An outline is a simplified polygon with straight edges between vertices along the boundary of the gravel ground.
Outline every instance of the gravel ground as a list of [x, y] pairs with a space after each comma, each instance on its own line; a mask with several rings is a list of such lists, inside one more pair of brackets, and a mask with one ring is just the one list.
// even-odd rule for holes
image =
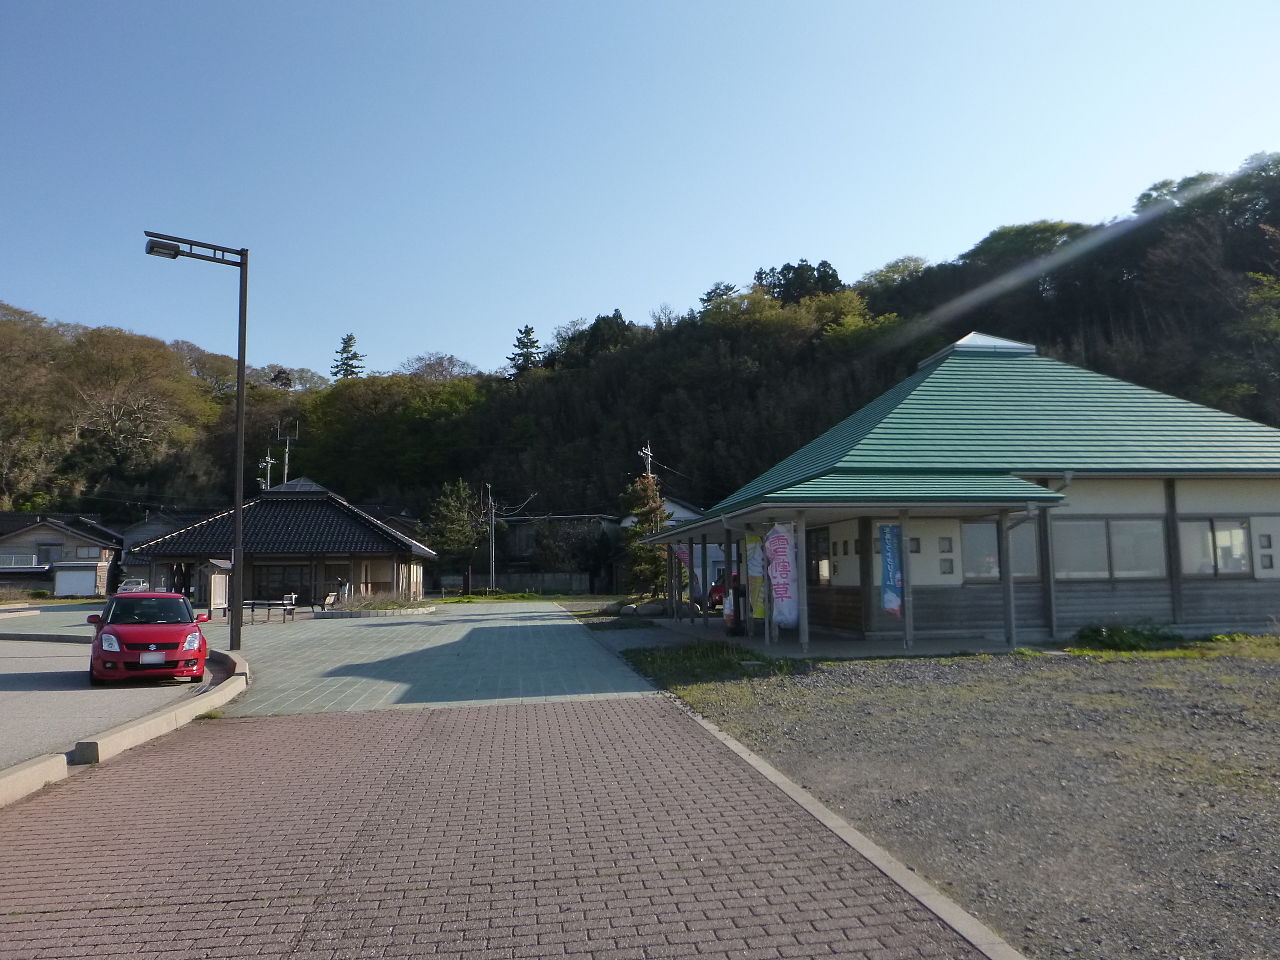
[[[766, 757], [1037, 960], [1148, 958], [1192, 960], [1277, 960], [1280, 951], [1280, 662], [1231, 658], [1110, 661], [1043, 655], [827, 663], [797, 675], [693, 685], [679, 691], [691, 706]], [[640, 630], [608, 637], [608, 645], [644, 646]]]

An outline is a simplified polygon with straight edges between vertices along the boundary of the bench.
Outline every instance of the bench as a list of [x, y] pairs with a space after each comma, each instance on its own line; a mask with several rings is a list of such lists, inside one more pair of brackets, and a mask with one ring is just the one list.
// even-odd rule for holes
[[278, 601], [249, 600], [243, 603], [243, 609], [250, 611], [251, 622], [256, 622], [256, 613], [258, 609], [264, 609], [267, 615], [266, 620], [270, 623], [272, 611], [280, 610], [282, 623], [286, 618], [293, 620], [296, 612], [296, 595], [290, 594]]
[[322, 613], [337, 603], [338, 597], [337, 592], [330, 592], [325, 594], [322, 600], [318, 601], [313, 601], [311, 604], [313, 611], [315, 606], [319, 606]]

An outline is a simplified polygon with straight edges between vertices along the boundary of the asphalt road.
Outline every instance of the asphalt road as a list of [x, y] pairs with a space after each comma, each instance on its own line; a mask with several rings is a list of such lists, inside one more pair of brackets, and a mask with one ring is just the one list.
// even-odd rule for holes
[[88, 643], [50, 642], [0, 639], [0, 769], [41, 754], [63, 752], [72, 749], [77, 741], [192, 695], [208, 687], [184, 681], [138, 681], [91, 688], [88, 683]]

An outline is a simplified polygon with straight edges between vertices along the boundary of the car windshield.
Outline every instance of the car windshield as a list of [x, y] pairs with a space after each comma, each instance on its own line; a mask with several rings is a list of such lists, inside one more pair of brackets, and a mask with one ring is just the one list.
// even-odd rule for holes
[[161, 623], [194, 623], [194, 616], [188, 601], [180, 597], [116, 597], [106, 615], [106, 622], [119, 624], [130, 623], [154, 624]]

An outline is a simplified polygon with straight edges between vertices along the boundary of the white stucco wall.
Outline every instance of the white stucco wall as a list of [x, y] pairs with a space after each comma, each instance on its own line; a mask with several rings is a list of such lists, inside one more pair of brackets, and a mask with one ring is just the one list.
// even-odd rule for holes
[[1232, 515], [1243, 515], [1253, 513], [1280, 513], [1280, 479], [1226, 478], [1222, 479], [1179, 479], [1174, 482], [1179, 514]]
[[1063, 490], [1066, 502], [1052, 507], [1054, 516], [1085, 515], [1163, 514], [1166, 508], [1163, 480], [1156, 478], [1083, 478], [1075, 480]]

